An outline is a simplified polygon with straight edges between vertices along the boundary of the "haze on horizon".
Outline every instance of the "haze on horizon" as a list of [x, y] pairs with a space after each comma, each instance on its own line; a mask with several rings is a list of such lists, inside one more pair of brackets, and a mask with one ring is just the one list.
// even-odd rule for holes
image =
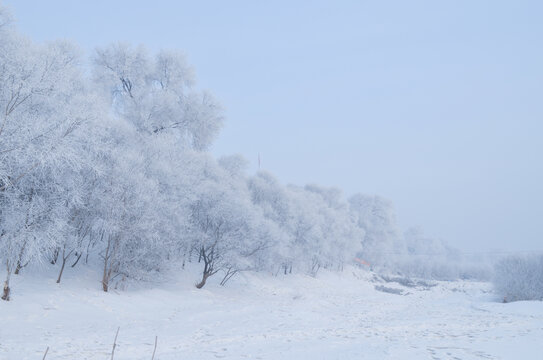
[[151, 49], [174, 48], [183, 50], [195, 68], [200, 86], [213, 91], [226, 109], [226, 125], [212, 151], [217, 155], [240, 153], [251, 161], [253, 173], [260, 153], [263, 168], [275, 174], [282, 182], [299, 184], [314, 183], [341, 188], [347, 195], [357, 192], [382, 195], [394, 201], [401, 226], [419, 225], [429, 234], [467, 251], [485, 251], [496, 248], [512, 251], [543, 251], [543, 229], [540, 224], [543, 200], [543, 140], [543, 50], [540, 45], [543, 34], [542, 3], [534, 1], [380, 2], [278, 2], [262, 4], [241, 1], [196, 3], [176, 1], [95, 1], [87, 3], [62, 0], [47, 1], [3, 0], [13, 12], [20, 30], [38, 41], [67, 38], [82, 44], [89, 55], [95, 47], [120, 40], [144, 45]]

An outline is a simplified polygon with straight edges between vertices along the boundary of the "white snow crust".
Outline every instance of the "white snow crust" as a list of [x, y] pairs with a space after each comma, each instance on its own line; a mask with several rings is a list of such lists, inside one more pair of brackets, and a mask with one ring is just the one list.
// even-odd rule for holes
[[[114, 290], [108, 294], [100, 291], [99, 275], [92, 270], [81, 268], [77, 273], [68, 271], [61, 284], [54, 284], [54, 273], [32, 271], [14, 277], [12, 301], [0, 303], [0, 360], [41, 359], [46, 348], [50, 348], [46, 359], [109, 359], [116, 330], [120, 328], [114, 360], [151, 359], [156, 335], [158, 342], [155, 360], [195, 359], [425, 359], [543, 359], [543, 302], [521, 302], [502, 304], [493, 293], [489, 284], [463, 281], [435, 283], [433, 287], [406, 287], [396, 283], [379, 282], [373, 273], [356, 268], [346, 268], [342, 273], [322, 271], [315, 277], [298, 275], [278, 276], [262, 273], [243, 273], [223, 287], [214, 278], [202, 291], [193, 287], [198, 276], [197, 269], [172, 273], [158, 284], [132, 285], [125, 290]], [[401, 289], [402, 295], [377, 291], [374, 286]]]

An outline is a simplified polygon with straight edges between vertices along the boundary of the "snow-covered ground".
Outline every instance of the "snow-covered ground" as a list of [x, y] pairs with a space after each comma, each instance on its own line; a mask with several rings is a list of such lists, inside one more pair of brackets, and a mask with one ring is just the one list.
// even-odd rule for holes
[[[395, 283], [378, 283], [372, 273], [351, 267], [341, 273], [321, 271], [316, 278], [298, 275], [282, 276], [248, 273], [240, 275], [222, 288], [213, 280], [202, 290], [194, 289], [197, 273], [190, 271], [180, 272], [175, 281], [162, 280], [161, 284], [104, 293], [100, 291], [99, 274], [81, 268], [76, 276], [68, 270], [60, 286], [54, 283], [55, 276], [44, 271], [40, 276], [32, 271], [13, 278], [13, 301], [0, 303], [0, 359], [42, 359], [45, 348], [50, 347], [47, 359], [109, 359], [116, 330], [120, 327], [114, 359], [151, 359], [156, 335], [158, 343], [155, 359], [384, 359], [543, 359], [543, 302], [522, 302], [503, 304], [497, 301], [488, 284], [469, 282], [439, 282], [436, 286], [411, 288]], [[375, 285], [404, 290], [402, 295], [376, 291]]]

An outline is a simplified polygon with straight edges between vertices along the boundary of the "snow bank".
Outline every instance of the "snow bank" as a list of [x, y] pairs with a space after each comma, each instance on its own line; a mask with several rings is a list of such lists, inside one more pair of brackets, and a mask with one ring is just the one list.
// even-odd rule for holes
[[[186, 271], [165, 273], [159, 284], [132, 283], [123, 291], [113, 289], [108, 293], [102, 292], [95, 270], [83, 267], [67, 273], [62, 283], [55, 284], [56, 269], [45, 268], [41, 273], [28, 271], [14, 277], [13, 301], [0, 303], [0, 360], [41, 359], [45, 350], [49, 346], [48, 360], [109, 359], [116, 330], [120, 328], [114, 360], [147, 360], [151, 358], [155, 336], [159, 336], [155, 360], [246, 359], [424, 359], [428, 358], [499, 359], [537, 358], [543, 333], [543, 302], [497, 303], [488, 283], [462, 281], [450, 282], [434, 282], [435, 286], [418, 286], [394, 278], [378, 281], [378, 275], [349, 266], [342, 272], [321, 271], [314, 277], [299, 274], [286, 276], [249, 272], [239, 274], [225, 288], [219, 285], [220, 279], [211, 279], [206, 288], [198, 290], [193, 286], [200, 269], [189, 267]], [[404, 290], [402, 295], [378, 291], [374, 287], [379, 284]]]

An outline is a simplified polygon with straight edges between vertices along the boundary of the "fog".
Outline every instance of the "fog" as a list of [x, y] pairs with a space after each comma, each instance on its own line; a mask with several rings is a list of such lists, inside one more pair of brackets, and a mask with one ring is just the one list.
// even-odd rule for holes
[[18, 28], [35, 40], [72, 39], [91, 54], [94, 48], [118, 40], [141, 43], [154, 50], [165, 47], [183, 50], [196, 69], [199, 86], [212, 90], [226, 109], [226, 123], [212, 150], [216, 156], [239, 153], [250, 159], [252, 173], [259, 167], [275, 174], [283, 183], [315, 183], [342, 188], [347, 196], [357, 192], [382, 195], [394, 202], [401, 226], [419, 225], [429, 234], [467, 251], [481, 252], [499, 248], [508, 253], [541, 250], [543, 230], [539, 223], [543, 198], [542, 131], [543, 51], [540, 45], [543, 29], [540, 17], [543, 6], [540, 2], [463, 1], [445, 4], [426, 1], [365, 3], [359, 2], [273, 2], [265, 5], [245, 2], [218, 2], [196, 3], [175, 1], [95, 1], [91, 2], [18, 0], [3, 2], [15, 12]]

